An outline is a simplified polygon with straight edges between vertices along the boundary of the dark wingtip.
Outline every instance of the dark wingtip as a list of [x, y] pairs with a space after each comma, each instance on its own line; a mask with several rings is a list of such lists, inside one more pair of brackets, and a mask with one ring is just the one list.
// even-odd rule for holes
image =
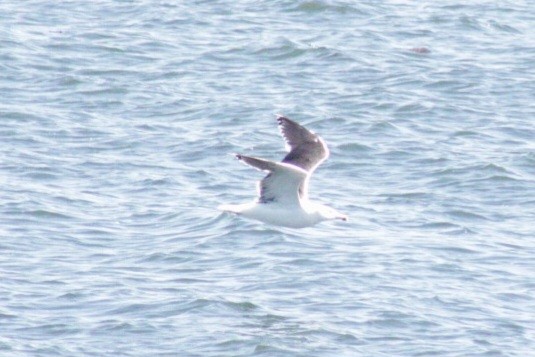
[[285, 120], [289, 120], [288, 118], [282, 115], [278, 114], [277, 113], [277, 117], [276, 119], [279, 125], [281, 125]]
[[228, 153], [228, 155], [234, 156], [236, 159], [241, 160], [242, 158], [242, 154], [236, 153]]

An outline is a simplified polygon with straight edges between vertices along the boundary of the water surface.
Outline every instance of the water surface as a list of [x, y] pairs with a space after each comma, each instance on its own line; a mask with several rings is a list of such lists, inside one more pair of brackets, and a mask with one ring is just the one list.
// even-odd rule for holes
[[[2, 1], [0, 8], [0, 355], [21, 356], [529, 356], [535, 349], [535, 228], [534, 29], [532, 5], [522, 1], [489, 2], [315, 1], [80, 1]], [[300, 230], [272, 227], [216, 212], [217, 204], [251, 201], [260, 174], [226, 155], [235, 152], [275, 159], [283, 158], [284, 147], [276, 129], [275, 113], [285, 114], [321, 134], [330, 146], [331, 158], [313, 175], [311, 197], [350, 215], [350, 222], [326, 223]]]

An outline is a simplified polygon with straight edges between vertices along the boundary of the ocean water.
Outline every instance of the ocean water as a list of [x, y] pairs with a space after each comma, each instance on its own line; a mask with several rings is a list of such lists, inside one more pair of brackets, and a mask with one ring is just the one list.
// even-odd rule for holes
[[[0, 8], [0, 356], [535, 356], [535, 19], [531, 1], [380, 1], [304, 0], [210, 1], [102, 0], [96, 1], [2, 0]], [[274, 120], [279, 112], [318, 132], [330, 145], [331, 157], [312, 176], [311, 197], [349, 215], [349, 222], [328, 222], [300, 230], [275, 227], [217, 212], [218, 204], [252, 201], [261, 174], [227, 155], [235, 152], [281, 160], [285, 151]]]

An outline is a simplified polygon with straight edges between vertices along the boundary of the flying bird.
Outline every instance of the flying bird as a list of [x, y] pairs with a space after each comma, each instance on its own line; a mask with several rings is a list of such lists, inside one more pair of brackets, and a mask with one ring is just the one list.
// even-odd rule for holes
[[311, 175], [320, 164], [328, 158], [329, 151], [323, 139], [316, 134], [297, 123], [283, 116], [278, 116], [277, 119], [280, 131], [285, 141], [288, 153], [281, 162], [277, 162], [239, 154], [235, 155], [237, 159], [259, 170], [269, 172], [257, 185], [258, 197], [254, 202], [235, 205], [221, 205], [217, 209], [274, 225], [295, 228], [302, 228], [314, 225], [324, 220], [347, 220], [347, 216], [327, 206], [310, 201], [308, 195], [308, 186]]

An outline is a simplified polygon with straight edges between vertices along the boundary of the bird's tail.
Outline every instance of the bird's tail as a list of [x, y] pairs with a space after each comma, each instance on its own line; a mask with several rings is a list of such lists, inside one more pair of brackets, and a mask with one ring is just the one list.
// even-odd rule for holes
[[242, 209], [241, 205], [234, 205], [228, 204], [218, 205], [217, 209], [221, 211], [226, 212], [237, 214], [241, 213]]

